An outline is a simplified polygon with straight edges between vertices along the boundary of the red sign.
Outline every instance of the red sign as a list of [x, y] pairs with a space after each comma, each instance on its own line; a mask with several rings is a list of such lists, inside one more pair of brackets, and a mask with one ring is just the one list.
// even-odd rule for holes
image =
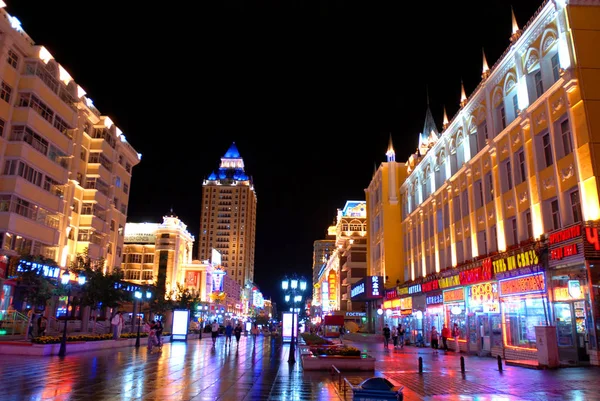
[[488, 281], [492, 279], [492, 267], [491, 263], [485, 263], [480, 267], [476, 268], [465, 271], [459, 273], [460, 281], [461, 285], [468, 284], [472, 284], [477, 283], [483, 281]]
[[596, 251], [600, 250], [600, 244], [598, 232], [598, 228], [594, 227], [586, 227], [585, 232], [586, 230], [586, 238], [589, 244], [594, 246], [594, 248]]
[[545, 292], [545, 277], [543, 272], [502, 280], [499, 281], [500, 287], [500, 292], [501, 296], [520, 295], [530, 293], [538, 293]]
[[187, 287], [191, 287], [196, 288], [198, 287], [199, 277], [200, 273], [196, 271], [187, 271], [186, 274], [185, 283]]
[[575, 225], [556, 232], [549, 235], [549, 241], [550, 245], [556, 244], [562, 242], [581, 237], [581, 225]]
[[566, 245], [555, 249], [550, 250], [550, 259], [553, 260], [560, 260], [566, 257], [572, 256], [578, 254], [577, 243], [573, 243], [573, 244]]

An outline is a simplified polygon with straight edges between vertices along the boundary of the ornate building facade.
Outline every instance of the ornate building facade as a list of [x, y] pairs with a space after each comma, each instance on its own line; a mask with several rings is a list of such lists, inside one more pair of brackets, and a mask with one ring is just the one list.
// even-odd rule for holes
[[545, 1], [524, 29], [520, 29], [513, 15], [513, 32], [510, 46], [492, 68], [484, 58], [481, 82], [468, 98], [462, 88], [461, 108], [450, 122], [444, 115], [444, 127], [440, 135], [421, 139], [419, 148], [407, 161], [408, 178], [401, 187], [403, 245], [406, 283], [387, 291], [387, 309], [402, 309], [403, 320], [415, 333], [421, 333], [428, 339], [428, 327], [457, 323], [460, 328], [460, 346], [462, 350], [504, 356], [508, 359], [537, 359], [536, 327], [550, 327], [557, 337], [559, 360], [564, 364], [598, 363], [600, 306], [599, 275], [590, 267], [599, 256], [596, 233], [600, 216], [597, 179], [600, 169], [595, 157], [599, 118], [597, 97], [600, 60], [595, 42], [600, 30], [600, 1]]

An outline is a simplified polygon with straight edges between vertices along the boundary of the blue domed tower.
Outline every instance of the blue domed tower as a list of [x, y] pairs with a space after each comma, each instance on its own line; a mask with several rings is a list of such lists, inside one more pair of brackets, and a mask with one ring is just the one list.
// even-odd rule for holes
[[[214, 251], [221, 253], [221, 267], [226, 273], [228, 282], [230, 280], [242, 290], [246, 285], [254, 281], [254, 258], [257, 199], [251, 176], [246, 173], [243, 159], [234, 141], [223, 156], [218, 169], [212, 172], [203, 182], [203, 189], [198, 255], [200, 261], [212, 260]], [[239, 304], [243, 310], [242, 300], [237, 300], [231, 304]]]

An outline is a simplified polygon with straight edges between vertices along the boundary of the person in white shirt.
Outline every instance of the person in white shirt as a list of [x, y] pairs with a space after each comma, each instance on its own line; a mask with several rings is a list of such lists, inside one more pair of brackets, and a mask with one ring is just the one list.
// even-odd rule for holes
[[217, 345], [216, 344], [216, 340], [218, 336], [219, 330], [219, 326], [216, 320], [215, 320], [212, 325], [211, 327], [211, 331], [213, 346]]

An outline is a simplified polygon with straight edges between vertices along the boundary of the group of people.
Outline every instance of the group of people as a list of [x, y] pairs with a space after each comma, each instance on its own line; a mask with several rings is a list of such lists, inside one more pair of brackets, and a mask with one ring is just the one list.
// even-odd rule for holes
[[[230, 320], [225, 328], [226, 346], [230, 346], [232, 342], [232, 335], [234, 335], [236, 339], [236, 345], [239, 345], [240, 340], [241, 336], [243, 330], [241, 322], [238, 322], [234, 329]], [[212, 339], [213, 347], [216, 346], [216, 341], [219, 334], [220, 327], [216, 320], [211, 324], [211, 335]], [[253, 325], [252, 332], [254, 342], [256, 341], [256, 337], [259, 332], [258, 328], [256, 324]]]
[[[460, 352], [458, 339], [460, 335], [460, 330], [457, 323], [454, 323], [452, 330], [444, 324], [441, 333], [439, 333], [436, 327], [432, 326], [430, 333], [430, 344], [436, 354], [439, 348], [439, 339], [441, 336], [442, 344], [442, 349], [446, 351], [451, 350], [448, 346], [448, 339], [453, 338], [455, 344], [454, 348], [456, 352]], [[383, 329], [384, 343], [385, 348], [388, 348], [391, 337], [393, 343], [394, 349], [402, 349], [405, 343], [405, 336], [406, 332], [402, 325], [394, 326], [390, 329], [389, 325], [386, 323]], [[417, 346], [421, 345], [423, 342], [422, 336], [418, 335], [422, 338], [417, 338]]]
[[[458, 340], [459, 334], [460, 336], [460, 331], [457, 323], [454, 323], [453, 329], [451, 330], [444, 324], [441, 332], [442, 346], [443, 351], [449, 351], [448, 343], [448, 339], [452, 337], [454, 338], [455, 348], [454, 346], [456, 352], [460, 352]], [[431, 347], [433, 348], [435, 353], [437, 353], [439, 348], [439, 340], [440, 334], [435, 326], [432, 326], [430, 337]]]
[[162, 350], [162, 344], [163, 325], [161, 321], [157, 319], [157, 320], [153, 321], [149, 321], [144, 324], [144, 332], [148, 332], [148, 338], [147, 347], [149, 352], [152, 352], [152, 348], [156, 346], [159, 351]]
[[398, 324], [398, 326], [392, 326], [391, 331], [387, 323], [383, 330], [384, 340], [384, 344], [386, 348], [388, 348], [390, 337], [391, 337], [393, 343], [394, 349], [402, 349], [405, 344], [405, 335], [406, 331], [402, 324]]

